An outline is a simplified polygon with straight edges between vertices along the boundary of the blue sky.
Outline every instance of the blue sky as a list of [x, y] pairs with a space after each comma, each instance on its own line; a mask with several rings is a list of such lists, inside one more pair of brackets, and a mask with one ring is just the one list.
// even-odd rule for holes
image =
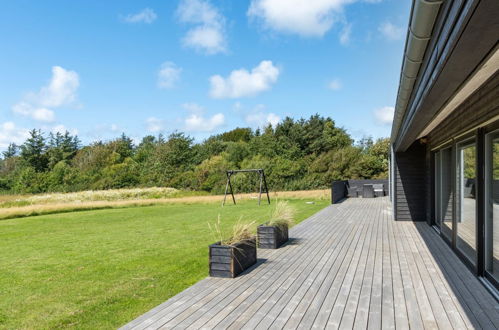
[[78, 134], [85, 143], [100, 139], [110, 139], [124, 132], [137, 140], [148, 134], [168, 134], [176, 130], [187, 132], [199, 141], [212, 134], [238, 127], [257, 127], [270, 123], [274, 124], [286, 116], [307, 117], [316, 113], [331, 117], [355, 138], [388, 136], [397, 89], [410, 5], [410, 1], [390, 0], [192, 0], [132, 1], [19, 1], [3, 1], [0, 16], [0, 149], [4, 149], [9, 142], [22, 142], [30, 128], [39, 128], [47, 132], [67, 130]]

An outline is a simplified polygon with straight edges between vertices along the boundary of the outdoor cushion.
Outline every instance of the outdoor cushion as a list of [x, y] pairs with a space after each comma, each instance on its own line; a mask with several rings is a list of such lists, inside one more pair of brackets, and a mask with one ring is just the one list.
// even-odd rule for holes
[[365, 184], [363, 187], [363, 198], [371, 198], [375, 197], [374, 190], [374, 188], [372, 184]]

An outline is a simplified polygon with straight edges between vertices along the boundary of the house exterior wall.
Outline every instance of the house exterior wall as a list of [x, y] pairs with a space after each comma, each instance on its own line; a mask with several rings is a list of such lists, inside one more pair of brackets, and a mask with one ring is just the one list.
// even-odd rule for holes
[[496, 47], [499, 36], [499, 2], [495, 0], [473, 0], [467, 1], [457, 0], [455, 1], [445, 1], [440, 11], [439, 18], [434, 28], [433, 36], [429, 43], [422, 66], [420, 70], [398, 133], [392, 137], [397, 151], [406, 150], [417, 138], [419, 134], [441, 109], [445, 104], [459, 89], [462, 84], [477, 68], [491, 51]]
[[[426, 220], [430, 225], [434, 220], [435, 198], [434, 185], [435, 181], [434, 174], [434, 152], [444, 146], [451, 146], [460, 140], [464, 133], [469, 133], [464, 136], [474, 137], [477, 142], [483, 140], [484, 130], [479, 127], [485, 126], [499, 116], [499, 72], [498, 72], [464, 102], [447, 118], [434, 129], [427, 137], [428, 145], [426, 151], [426, 165], [425, 193], [427, 197], [426, 208]], [[482, 154], [485, 152], [479, 148], [478, 152]]]
[[392, 161], [394, 168], [394, 220], [426, 221], [431, 225], [434, 215], [434, 193], [433, 189], [434, 183], [433, 173], [434, 171], [432, 150], [446, 143], [452, 144], [454, 140], [464, 133], [468, 132], [472, 135], [478, 135], [480, 125], [490, 121], [499, 115], [499, 71], [464, 102], [447, 118], [441, 123], [424, 139], [425, 144], [420, 140], [414, 142], [406, 152], [396, 152]]
[[395, 159], [392, 161], [395, 169], [394, 182], [394, 219], [400, 221], [422, 221], [426, 220], [425, 211], [426, 195], [424, 182], [426, 175], [425, 161], [426, 153], [426, 146], [417, 141], [405, 152], [399, 152], [395, 153]]
[[475, 128], [499, 115], [499, 71], [466, 100], [447, 118], [441, 123], [427, 136], [430, 150], [435, 148], [444, 143], [469, 130]]
[[[440, 8], [439, 17], [434, 27], [432, 36], [407, 105], [398, 115], [397, 129], [392, 130], [391, 145], [391, 180], [394, 220], [405, 221], [425, 221], [435, 229], [473, 273], [485, 279], [487, 285], [495, 288], [494, 294], [499, 294], [499, 259], [496, 251], [499, 240], [493, 230], [497, 225], [497, 214], [491, 212], [499, 199], [499, 182], [494, 171], [497, 166], [497, 140], [499, 136], [499, 66], [497, 60], [499, 45], [499, 2], [495, 0], [472, 0], [468, 1], [448, 1]], [[456, 108], [452, 108], [454, 103], [461, 102]], [[470, 88], [475, 91], [471, 94], [467, 94]], [[440, 116], [446, 116], [441, 122]]]

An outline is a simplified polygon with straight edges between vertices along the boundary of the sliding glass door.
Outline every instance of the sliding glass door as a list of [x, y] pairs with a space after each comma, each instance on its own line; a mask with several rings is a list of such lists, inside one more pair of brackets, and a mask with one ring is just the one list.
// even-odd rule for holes
[[499, 133], [489, 134], [487, 138], [486, 149], [486, 206], [485, 237], [485, 268], [487, 275], [491, 277], [497, 282], [499, 282]]
[[441, 178], [441, 163], [440, 158], [441, 160], [441, 152], [439, 151], [434, 154], [434, 158], [435, 164], [434, 163], [435, 173], [435, 215], [434, 226], [435, 226], [439, 229], [441, 229], [442, 217], [440, 198], [441, 198], [441, 185], [442, 187]]
[[477, 257], [476, 252], [476, 147], [474, 142], [458, 144], [457, 149], [457, 198], [456, 202], [457, 218], [457, 237], [456, 246], [475, 266]]
[[441, 231], [446, 238], [451, 242], [452, 234], [452, 224], [453, 214], [452, 210], [453, 206], [452, 171], [452, 148], [447, 148], [437, 152], [435, 155], [435, 207], [435, 224]]
[[447, 144], [447, 148], [440, 149], [434, 152], [434, 187], [435, 199], [434, 224], [453, 249], [458, 251], [461, 258], [466, 260], [467, 265], [477, 274], [486, 278], [494, 287], [499, 288], [499, 125], [498, 122], [488, 134], [485, 129], [476, 132], [474, 136], [468, 135], [469, 138]]

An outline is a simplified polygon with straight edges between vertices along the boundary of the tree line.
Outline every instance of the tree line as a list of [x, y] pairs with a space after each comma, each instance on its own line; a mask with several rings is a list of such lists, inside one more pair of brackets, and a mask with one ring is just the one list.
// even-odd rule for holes
[[[288, 117], [273, 127], [269, 125], [262, 129], [238, 128], [210, 137], [201, 143], [195, 143], [191, 137], [181, 132], [175, 132], [166, 137], [147, 135], [136, 145], [124, 134], [114, 140], [83, 145], [78, 137], [67, 132], [46, 135], [39, 130], [32, 129], [27, 140], [21, 145], [10, 144], [0, 160], [0, 191], [11, 193], [65, 192], [135, 187], [163, 186], [189, 190], [205, 191], [216, 194], [224, 192], [226, 178], [225, 171], [229, 169], [264, 168], [270, 190], [303, 190], [329, 187], [331, 181], [340, 179], [387, 178], [389, 139], [373, 140], [369, 137], [355, 142], [345, 129], [336, 126], [331, 118], [314, 115], [309, 118], [296, 120]], [[258, 184], [258, 176], [250, 173], [236, 175], [233, 184], [236, 191], [245, 192], [256, 191]]]

